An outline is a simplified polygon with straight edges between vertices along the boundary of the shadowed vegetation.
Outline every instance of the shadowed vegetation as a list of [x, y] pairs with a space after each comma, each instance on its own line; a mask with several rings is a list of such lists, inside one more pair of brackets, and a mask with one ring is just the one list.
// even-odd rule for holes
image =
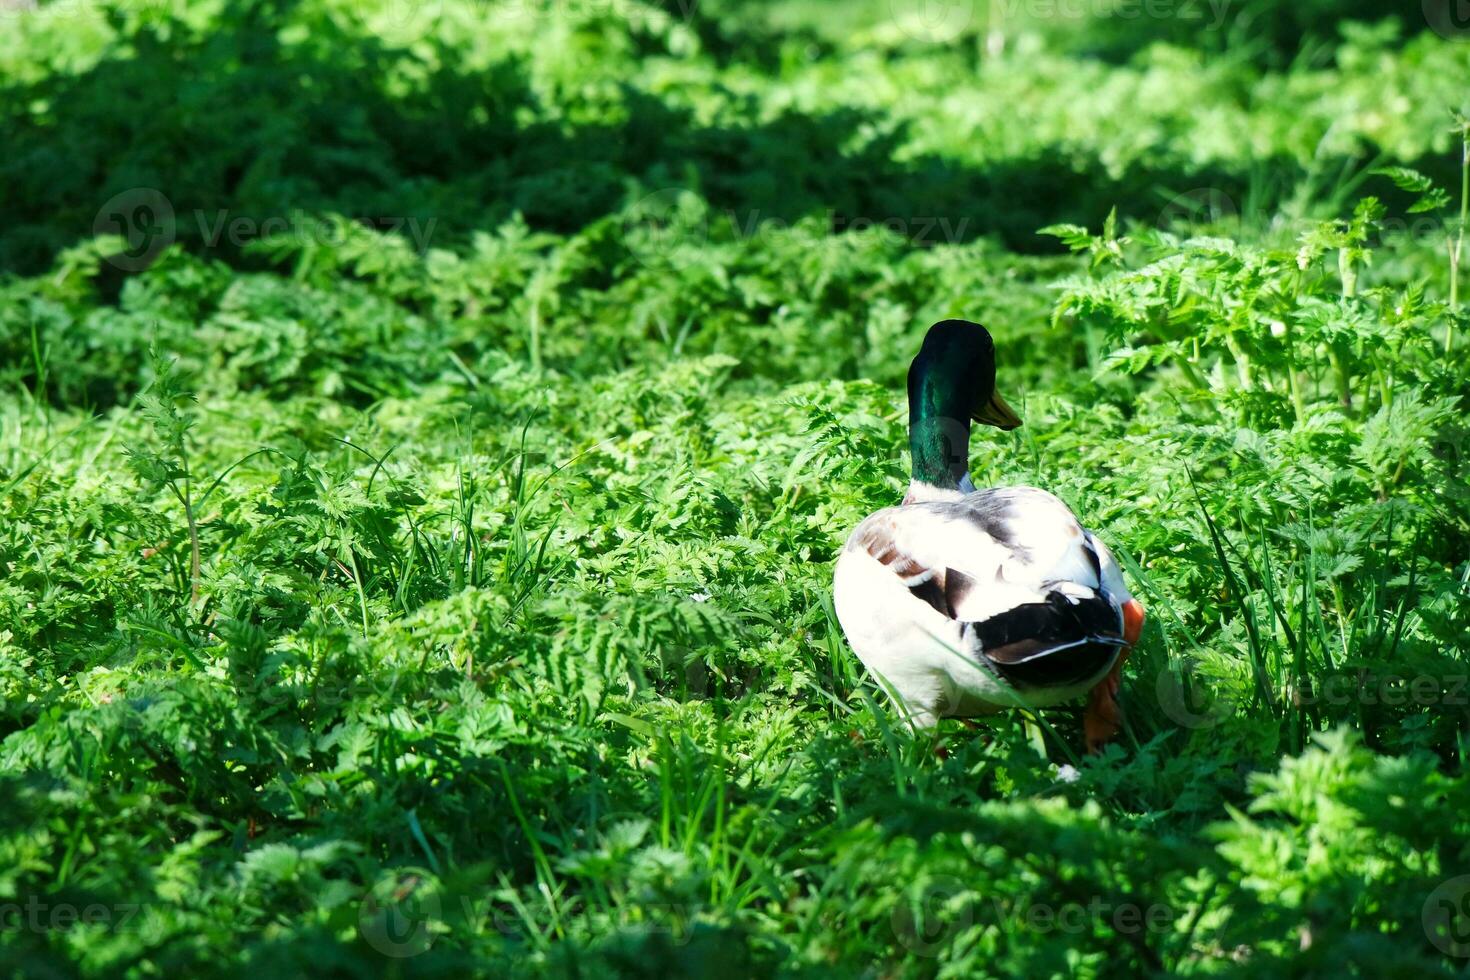
[[[1470, 73], [1470, 43], [1371, 5], [1240, 3], [1215, 27], [1112, 9], [1050, 18], [1035, 5], [974, 4], [962, 25], [913, 19], [923, 4], [362, 2], [107, 2], [0, 14], [0, 725], [0, 963], [12, 975], [800, 976], [1301, 975], [1354, 966], [1364, 975], [1451, 975], [1466, 962], [1470, 720], [1470, 431], [1465, 427], [1464, 106], [1444, 81]], [[1113, 545], [1151, 619], [1124, 681], [1126, 735], [1102, 756], [1083, 759], [1077, 706], [941, 731], [947, 754], [909, 739], [841, 639], [828, 598], [835, 550], [861, 516], [899, 499], [907, 479], [902, 377], [925, 327], [948, 315], [981, 319], [998, 338], [1000, 388], [1026, 425], [975, 439], [975, 482], [1049, 488]]]

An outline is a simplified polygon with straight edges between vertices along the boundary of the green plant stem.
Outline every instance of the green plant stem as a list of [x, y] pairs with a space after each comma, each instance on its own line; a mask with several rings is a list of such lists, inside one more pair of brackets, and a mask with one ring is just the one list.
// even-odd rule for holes
[[362, 575], [353, 550], [349, 546], [347, 550], [352, 563], [351, 570], [359, 601], [359, 607], [362, 620], [363, 634], [365, 638], [370, 635], [369, 619], [364, 586], [362, 580]]
[[192, 481], [190, 476], [187, 457], [184, 461], [185, 474], [182, 493], [180, 498], [184, 508], [190, 541], [191, 606], [197, 607], [200, 599], [201, 587], [201, 550], [199, 533], [192, 498]]
[[[1352, 403], [1351, 379], [1336, 344], [1329, 342], [1326, 346], [1330, 365], [1334, 373], [1339, 401], [1346, 411], [1351, 412]], [[1346, 299], [1353, 299], [1357, 294], [1357, 274], [1352, 265], [1349, 251], [1343, 248], [1339, 253], [1339, 266], [1342, 284], [1342, 296]]]
[[1334, 372], [1339, 400], [1344, 409], [1351, 414], [1352, 406], [1352, 397], [1351, 378], [1341, 357], [1335, 345], [1328, 344], [1328, 356], [1330, 365]]
[[1182, 371], [1191, 384], [1196, 388], [1201, 390], [1208, 391], [1209, 387], [1193, 363], [1186, 357], [1181, 357], [1176, 360]]
[[1298, 424], [1303, 424], [1305, 420], [1305, 404], [1298, 373], [1294, 367], [1288, 367], [1288, 374], [1289, 388], [1296, 420]]
[[1293, 340], [1289, 323], [1286, 329], [1285, 339], [1287, 381], [1297, 424], [1301, 426], [1305, 421], [1305, 404], [1300, 380], [1293, 352]]
[[30, 320], [31, 352], [36, 377], [32, 399], [33, 403], [41, 413], [44, 421], [49, 425], [50, 416], [47, 410], [47, 397], [46, 393], [47, 379], [47, 364], [36, 319], [33, 315]]
[[996, 0], [991, 1], [986, 27], [986, 53], [989, 58], [999, 58], [1004, 52], [1006, 36], [1006, 26], [1005, 19], [1006, 5]]
[[1250, 391], [1254, 388], [1249, 355], [1241, 347], [1234, 333], [1226, 335], [1226, 344], [1235, 363], [1241, 390]]
[[1347, 247], [1338, 250], [1338, 260], [1340, 277], [1342, 284], [1342, 296], [1351, 298], [1357, 294], [1357, 272], [1352, 260], [1351, 253]]
[[[1455, 241], [1450, 250], [1450, 274], [1449, 303], [1452, 314], [1459, 311], [1459, 289], [1460, 269], [1467, 223], [1470, 223], [1470, 130], [1466, 130], [1462, 136], [1462, 161], [1461, 198], [1459, 224]], [[1453, 345], [1454, 335], [1454, 320], [1452, 316], [1448, 325], [1445, 342], [1445, 354], [1449, 353]]]
[[529, 320], [529, 336], [528, 343], [531, 366], [533, 370], [539, 372], [542, 367], [540, 345], [540, 302], [539, 297], [532, 302]]

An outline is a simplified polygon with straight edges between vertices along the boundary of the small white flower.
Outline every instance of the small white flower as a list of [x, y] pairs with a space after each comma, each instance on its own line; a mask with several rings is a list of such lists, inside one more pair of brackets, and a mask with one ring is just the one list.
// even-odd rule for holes
[[1279, 338], [1286, 334], [1286, 326], [1284, 322], [1279, 320], [1272, 320], [1269, 324], [1271, 336]]
[[1058, 782], [1069, 783], [1076, 782], [1080, 777], [1079, 771], [1073, 766], [1069, 764], [1063, 764], [1057, 767], [1056, 778]]
[[690, 594], [689, 598], [698, 603], [702, 603], [706, 601], [711, 597], [708, 594], [701, 592]]

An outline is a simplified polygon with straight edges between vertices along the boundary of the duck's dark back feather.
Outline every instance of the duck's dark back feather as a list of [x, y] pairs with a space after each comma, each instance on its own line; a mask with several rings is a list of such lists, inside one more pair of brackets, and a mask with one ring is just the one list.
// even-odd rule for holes
[[1077, 684], [1107, 670], [1123, 643], [1118, 612], [1112, 601], [1100, 595], [1078, 598], [1055, 591], [1048, 593], [1044, 602], [1022, 604], [981, 622], [964, 623], [962, 636], [974, 643], [980, 653], [1003, 678], [1020, 687], [1056, 687]]

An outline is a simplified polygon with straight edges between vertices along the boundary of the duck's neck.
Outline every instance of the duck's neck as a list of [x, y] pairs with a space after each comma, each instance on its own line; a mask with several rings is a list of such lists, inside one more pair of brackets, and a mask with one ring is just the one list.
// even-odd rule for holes
[[968, 462], [971, 406], [969, 394], [958, 381], [939, 372], [921, 370], [910, 374], [909, 389], [909, 438], [912, 462], [912, 479], [909, 497], [935, 490], [934, 496], [957, 492], [968, 471]]

